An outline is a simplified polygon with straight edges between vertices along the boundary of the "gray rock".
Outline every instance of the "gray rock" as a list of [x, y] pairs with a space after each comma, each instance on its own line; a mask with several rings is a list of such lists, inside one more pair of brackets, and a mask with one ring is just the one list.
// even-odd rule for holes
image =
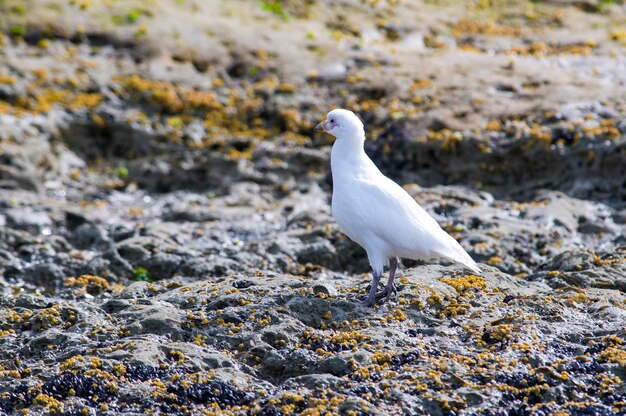
[[172, 253], [162, 252], [158, 252], [150, 257], [150, 258], [139, 263], [142, 267], [146, 268], [154, 279], [158, 280], [172, 277], [182, 265], [184, 260], [183, 257]]
[[112, 244], [105, 230], [100, 226], [90, 223], [84, 223], [75, 228], [72, 232], [72, 242], [74, 246], [80, 249], [90, 249], [94, 250], [105, 251], [110, 248]]
[[554, 257], [548, 262], [546, 264], [542, 265], [540, 269], [544, 270], [559, 271], [567, 271], [567, 272], [584, 270], [592, 268], [595, 262], [595, 254], [589, 250], [581, 249], [571, 249], [563, 252]]
[[301, 376], [292, 377], [285, 383], [285, 387], [292, 388], [303, 386], [312, 390], [335, 389], [346, 383], [344, 380], [331, 374], [309, 374]]
[[178, 339], [181, 334], [182, 313], [179, 309], [168, 303], [160, 302], [148, 302], [150, 303], [133, 306], [125, 309], [118, 314], [119, 317], [125, 320], [125, 327], [130, 331], [132, 335], [154, 334], [160, 336], [165, 335], [169, 336], [173, 339]]
[[158, 240], [148, 237], [134, 237], [117, 243], [116, 249], [120, 256], [129, 262], [134, 264], [146, 261], [152, 255], [150, 249], [158, 247], [160, 245]]
[[198, 278], [202, 278], [220, 276], [231, 274], [241, 269], [240, 264], [234, 260], [224, 257], [213, 255], [205, 257], [195, 257], [188, 260], [183, 263], [178, 271], [180, 275]]
[[329, 296], [335, 296], [337, 295], [337, 291], [333, 284], [331, 283], [325, 283], [323, 284], [319, 284], [315, 285], [312, 289], [314, 294], [323, 294]]
[[23, 280], [33, 284], [51, 289], [60, 289], [64, 280], [67, 276], [63, 268], [57, 264], [49, 262], [41, 262], [25, 267], [21, 270], [17, 270], [12, 276], [16, 277], [18, 276]]
[[52, 226], [52, 221], [47, 213], [43, 211], [37, 211], [30, 207], [23, 207], [19, 208], [12, 208], [5, 211], [6, 221], [8, 226], [38, 234], [45, 230], [49, 231]]
[[[313, 370], [314, 373], [327, 373], [337, 377], [341, 377], [351, 373], [355, 370], [353, 363], [361, 363], [365, 360], [363, 358], [355, 359], [357, 358], [354, 353], [342, 353], [323, 360], [317, 363]], [[363, 356], [359, 353], [359, 357]]]

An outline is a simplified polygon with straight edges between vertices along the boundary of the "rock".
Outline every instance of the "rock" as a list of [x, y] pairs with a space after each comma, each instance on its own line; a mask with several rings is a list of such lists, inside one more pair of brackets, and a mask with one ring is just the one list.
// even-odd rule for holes
[[202, 278], [220, 276], [231, 274], [240, 269], [238, 262], [228, 258], [212, 255], [205, 258], [199, 257], [192, 258], [184, 262], [178, 272], [180, 275], [198, 278]]
[[[117, 10], [113, 24], [102, 19], [103, 2], [95, 0], [86, 8], [65, 1], [43, 9], [43, 0], [31, 0], [27, 17], [10, 2], [0, 2], [5, 34], [0, 57], [0, 414], [343, 414], [622, 414], [625, 400], [624, 346], [626, 251], [624, 84], [619, 30], [598, 30], [621, 27], [626, 11], [605, 1], [550, 1], [523, 13], [539, 13], [541, 31], [526, 26], [517, 6], [504, 2], [483, 22], [456, 2], [419, 8], [409, 2], [265, 2], [258, 8], [242, 2], [148, 2], [136, 10]], [[366, 150], [377, 165], [403, 186], [482, 266], [479, 277], [453, 264], [403, 260], [397, 278], [397, 299], [373, 308], [358, 307], [372, 278], [365, 250], [344, 235], [331, 217], [330, 136], [311, 132], [330, 107], [354, 109], [366, 124]], [[205, 21], [196, 16], [212, 16], [209, 37]]]
[[174, 208], [164, 213], [163, 217], [163, 221], [197, 222], [218, 221], [220, 217], [216, 210], [208, 207], [196, 206], [198, 207], [192, 207]]
[[65, 272], [60, 265], [50, 262], [40, 262], [13, 271], [5, 277], [19, 278], [32, 284], [48, 288], [49, 289], [58, 289], [61, 287], [66, 276]]
[[316, 365], [313, 372], [327, 373], [337, 377], [347, 376], [345, 375], [352, 373], [354, 369], [352, 364], [350, 360], [354, 354], [349, 354], [345, 354], [337, 355], [327, 359], [323, 360]]
[[31, 232], [37, 234], [44, 232], [44, 231], [49, 232], [52, 225], [52, 221], [47, 213], [43, 211], [36, 211], [28, 206], [24, 208], [14, 208], [6, 210], [5, 213], [7, 225], [14, 228]]
[[336, 296], [338, 292], [334, 286], [334, 285], [330, 284], [326, 283], [328, 284], [319, 284], [315, 285], [312, 289], [314, 294], [318, 295], [319, 294], [323, 294], [329, 296]]
[[105, 251], [107, 248], [111, 247], [112, 243], [108, 237], [106, 232], [102, 227], [89, 223], [78, 225], [72, 232], [72, 242], [75, 247], [79, 249], [93, 249], [101, 251]]
[[300, 376], [307, 373], [310, 367], [313, 363], [310, 357], [305, 353], [301, 351], [289, 351], [277, 352], [267, 349], [261, 362], [260, 372], [262, 376], [261, 378], [276, 384], [295, 376]]
[[149, 250], [160, 247], [161, 243], [156, 239], [148, 237], [133, 237], [120, 242], [116, 245], [116, 249], [120, 256], [131, 263], [138, 263], [147, 261], [151, 256], [151, 251]]
[[34, 172], [25, 172], [10, 166], [0, 166], [0, 189], [22, 189], [28, 191], [37, 192], [41, 191], [41, 187], [39, 179]]
[[172, 253], [160, 252], [153, 255], [148, 259], [139, 263], [142, 266], [147, 269], [152, 277], [157, 280], [165, 278], [169, 278], [173, 276], [181, 266], [184, 260], [183, 257]]
[[589, 250], [581, 249], [572, 249], [564, 252], [554, 257], [548, 262], [539, 268], [543, 270], [557, 271], [572, 272], [584, 270], [592, 268], [595, 262], [595, 254]]
[[289, 378], [286, 383], [286, 387], [294, 387], [303, 386], [312, 390], [329, 388], [333, 389], [339, 387], [344, 383], [342, 379], [330, 374], [309, 374], [311, 375], [306, 375]]
[[165, 337], [153, 336], [144, 336], [131, 337], [130, 342], [132, 342], [133, 348], [123, 348], [114, 350], [108, 353], [105, 357], [115, 362], [126, 362], [125, 369], [131, 379], [148, 379], [157, 377], [163, 373], [159, 374], [158, 370], [160, 363], [165, 362], [167, 358], [161, 346], [166, 341]]
[[296, 250], [295, 256], [300, 263], [310, 263], [320, 265], [334, 269], [338, 268], [337, 267], [338, 258], [334, 248], [328, 240], [324, 239], [320, 239], [316, 241], [307, 241], [304, 247], [297, 251]]
[[169, 304], [160, 302], [156, 303], [151, 302], [147, 304], [142, 304], [128, 308], [117, 315], [125, 321], [125, 328], [129, 330], [132, 335], [153, 334], [161, 336], [165, 335], [169, 336], [173, 339], [178, 339], [181, 334], [181, 311]]

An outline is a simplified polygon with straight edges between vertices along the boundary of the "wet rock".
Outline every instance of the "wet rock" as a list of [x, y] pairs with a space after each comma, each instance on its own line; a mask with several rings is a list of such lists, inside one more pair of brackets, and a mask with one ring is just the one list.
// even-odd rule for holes
[[572, 272], [584, 270], [592, 268], [595, 262], [596, 255], [591, 251], [583, 249], [574, 249], [572, 250], [568, 250], [554, 257], [548, 262], [539, 268], [543, 270]]
[[354, 371], [354, 366], [367, 361], [366, 357], [362, 354], [346, 353], [342, 353], [318, 362], [314, 369], [314, 372], [319, 373], [327, 373], [337, 377], [341, 377], [351, 373]]
[[306, 374], [313, 362], [307, 354], [301, 351], [278, 351], [266, 350], [261, 363], [261, 373], [264, 379], [275, 383], [279, 383], [292, 377]]
[[116, 250], [122, 258], [134, 264], [147, 261], [151, 255], [151, 249], [159, 247], [160, 243], [154, 239], [143, 237], [135, 237], [119, 242], [116, 247]]
[[106, 232], [103, 228], [91, 223], [86, 223], [80, 225], [73, 230], [72, 231], [72, 242], [75, 247], [81, 249], [93, 249], [103, 251], [110, 247], [112, 243], [108, 237]]
[[65, 346], [69, 343], [76, 344], [80, 343], [81, 336], [77, 334], [68, 334], [58, 328], [52, 328], [39, 333], [38, 333], [29, 340], [28, 344], [25, 345], [22, 351], [23, 355], [34, 357], [40, 356], [41, 352], [47, 349], [57, 348]]
[[5, 277], [10, 278], [18, 278], [33, 284], [51, 289], [56, 289], [60, 288], [66, 276], [65, 272], [60, 265], [50, 262], [36, 262], [35, 264], [27, 266], [22, 269], [13, 270], [9, 273], [5, 273]]
[[313, 390], [316, 389], [336, 388], [342, 385], [344, 382], [341, 378], [334, 376], [330, 374], [309, 374], [311, 375], [306, 375], [294, 377], [289, 378], [285, 385], [287, 387], [292, 387], [303, 386]]
[[85, 160], [91, 161], [98, 158], [111, 157], [117, 157], [121, 158], [131, 155], [135, 157], [141, 157], [150, 153], [154, 144], [151, 139], [151, 133], [147, 129], [116, 120], [124, 116], [117, 109], [109, 108], [106, 117], [111, 121], [102, 127], [90, 120], [86, 122], [81, 120], [68, 125], [61, 131], [61, 135], [68, 146], [72, 150]]
[[[619, 159], [622, 155], [620, 142], [612, 142], [607, 146], [580, 142], [571, 148], [567, 148], [563, 156], [559, 155], [554, 148], [535, 145], [529, 138], [486, 152], [480, 150], [482, 140], [477, 137], [460, 137], [455, 142], [455, 152], [449, 152], [443, 148], [445, 141], [413, 140], [416, 134], [427, 129], [431, 131], [445, 130], [429, 121], [415, 120], [403, 120], [390, 128], [376, 144], [370, 146], [370, 154], [384, 172], [403, 182], [417, 182], [427, 186], [439, 183], [465, 183], [488, 190], [501, 197], [527, 194], [529, 190], [540, 188], [558, 189], [585, 199], [591, 193], [596, 192], [606, 195], [614, 191], [616, 198], [608, 198], [616, 202], [623, 193], [623, 184], [616, 180], [607, 181], [605, 172], [610, 171], [620, 177]], [[527, 167], [538, 163], [549, 168], [540, 172]], [[590, 164], [587, 157], [590, 151], [598, 158], [596, 163]], [[525, 153], [522, 158], [516, 158], [515, 154]], [[391, 147], [394, 152], [382, 152]], [[503, 167], [501, 160], [509, 161]]]
[[327, 283], [323, 284], [319, 284], [315, 285], [312, 289], [314, 294], [323, 294], [327, 296], [335, 296], [337, 295], [337, 291], [333, 284], [331, 283]]
[[153, 255], [148, 259], [138, 264], [147, 269], [152, 277], [156, 279], [168, 278], [173, 276], [181, 266], [184, 260], [183, 257], [172, 253], [160, 252]]
[[[215, 154], [210, 155], [198, 153], [194, 155], [188, 155], [186, 148], [179, 148], [178, 154], [174, 153], [168, 160], [146, 161], [137, 162], [129, 165], [129, 177], [133, 178], [139, 186], [152, 192], [170, 192], [181, 189], [204, 190], [224, 186], [229, 182], [235, 180], [240, 176], [236, 163], [230, 161]], [[229, 172], [228, 176], [229, 180], [224, 181], [224, 172]]]
[[182, 208], [174, 208], [169, 211], [164, 213], [163, 220], [167, 221], [194, 222], [200, 222], [215, 221], [220, 219], [219, 213], [214, 209], [207, 207], [184, 207]]
[[21, 264], [18, 258], [12, 255], [10, 251], [6, 250], [0, 250], [0, 271], [4, 272], [5, 270], [9, 270], [13, 272], [13, 273], [17, 272], [21, 268]]
[[[618, 6], [605, 4], [558, 6], [552, 1], [526, 11], [506, 4], [487, 22], [455, 5], [419, 10], [404, 2], [293, 4], [252, 9], [253, 18], [241, 25], [238, 3], [216, 8], [211, 2], [162, 2], [117, 16], [140, 25], [101, 25], [98, 0], [84, 10], [66, 3], [41, 15], [34, 0], [27, 24], [17, 9], [0, 1], [0, 13], [9, 34], [0, 52], [0, 225], [0, 414], [298, 414], [312, 411], [331, 414], [614, 414], [624, 411], [624, 217], [624, 83], [619, 30], [609, 36], [595, 27], [617, 28], [625, 16]], [[398, 299], [369, 309], [357, 305], [372, 280], [366, 252], [340, 232], [331, 216], [330, 137], [310, 132], [329, 107], [352, 107], [367, 125], [366, 149], [378, 166], [401, 184], [482, 266], [478, 277], [457, 266], [404, 260], [397, 277]], [[206, 33], [195, 16], [211, 15], [218, 30]], [[542, 31], [524, 27], [523, 21], [536, 12]], [[306, 37], [293, 26], [293, 20], [306, 21]], [[87, 22], [79, 32], [62, 22]], [[36, 28], [54, 27], [53, 37]]]
[[[117, 349], [107, 353], [105, 357], [111, 360], [117, 361], [125, 363], [125, 371], [130, 380], [139, 380], [144, 381], [161, 377], [166, 376], [167, 372], [159, 370], [161, 363], [166, 362], [167, 358], [165, 353], [162, 348], [162, 344], [168, 341], [164, 337], [151, 335], [145, 335], [141, 336], [134, 336], [128, 340], [132, 342], [133, 348], [125, 348]], [[131, 397], [136, 396], [129, 391]]]
[[240, 269], [240, 264], [236, 261], [225, 257], [210, 255], [211, 256], [199, 258], [201, 257], [192, 258], [184, 262], [178, 271], [180, 275], [198, 278], [203, 278], [213, 276], [222, 276], [233, 273]]
[[26, 172], [11, 166], [0, 166], [0, 189], [22, 189], [28, 191], [37, 192], [41, 191], [41, 187], [40, 180], [34, 172]]
[[325, 239], [317, 239], [319, 240], [306, 241], [303, 247], [295, 252], [295, 256], [300, 263], [310, 263], [319, 265], [333, 269], [337, 269], [338, 259], [334, 247]]
[[622, 291], [626, 288], [622, 277], [626, 267], [623, 256], [612, 254], [600, 254], [585, 250], [574, 250], [564, 252], [557, 256], [550, 262], [540, 268], [549, 272], [539, 271], [528, 277], [533, 280], [545, 281], [553, 287], [573, 286], [583, 288], [597, 287]]
[[28, 231], [35, 234], [38, 234], [45, 230], [49, 230], [52, 225], [52, 221], [47, 213], [43, 211], [36, 211], [30, 207], [25, 207], [23, 208], [13, 208], [5, 211], [6, 221], [8, 226], [21, 230]]
[[181, 311], [168, 303], [158, 302], [151, 302], [147, 304], [142, 303], [127, 309], [117, 315], [121, 318], [124, 319], [126, 323], [125, 327], [130, 331], [132, 335], [150, 334], [161, 335], [167, 335], [175, 339], [179, 338], [181, 334]]

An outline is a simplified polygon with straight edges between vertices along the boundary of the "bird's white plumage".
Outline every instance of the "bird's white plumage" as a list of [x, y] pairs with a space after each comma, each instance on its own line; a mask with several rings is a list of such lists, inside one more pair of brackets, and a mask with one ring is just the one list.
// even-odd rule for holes
[[363, 146], [365, 138], [363, 126], [357, 116], [346, 110], [334, 110], [328, 114], [326, 129], [337, 138], [332, 150], [331, 163], [333, 182], [332, 213], [337, 223], [350, 238], [366, 249], [374, 273], [382, 273], [386, 258], [401, 257], [426, 260], [436, 258], [448, 259], [462, 264], [477, 273], [481, 270], [454, 238], [447, 234], [431, 216], [401, 187], [381, 173], [365, 152]]

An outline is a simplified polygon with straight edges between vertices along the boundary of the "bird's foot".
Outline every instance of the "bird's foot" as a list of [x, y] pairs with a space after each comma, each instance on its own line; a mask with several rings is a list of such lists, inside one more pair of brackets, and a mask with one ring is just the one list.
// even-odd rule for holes
[[368, 297], [358, 302], [359, 305], [365, 307], [370, 307], [374, 305], [378, 299], [375, 297], [368, 296]]
[[395, 285], [391, 284], [392, 285], [387, 285], [386, 288], [387, 289], [387, 287], [391, 286], [390, 290], [387, 290], [387, 294], [386, 293], [385, 301], [388, 301], [393, 298], [394, 300], [397, 299], [397, 289]]
[[361, 301], [359, 301], [359, 306], [370, 307], [374, 305], [382, 299], [384, 303], [385, 302], [389, 301], [392, 297], [395, 298], [397, 293], [397, 289], [393, 284], [390, 290], [388, 284], [383, 290], [376, 292], [372, 297], [371, 293], [368, 297]]
[[393, 285], [387, 285], [383, 290], [376, 293], [375, 300], [377, 301], [381, 299], [384, 299], [384, 303], [390, 300], [391, 298], [396, 296], [397, 292], [395, 285], [391, 284]]

